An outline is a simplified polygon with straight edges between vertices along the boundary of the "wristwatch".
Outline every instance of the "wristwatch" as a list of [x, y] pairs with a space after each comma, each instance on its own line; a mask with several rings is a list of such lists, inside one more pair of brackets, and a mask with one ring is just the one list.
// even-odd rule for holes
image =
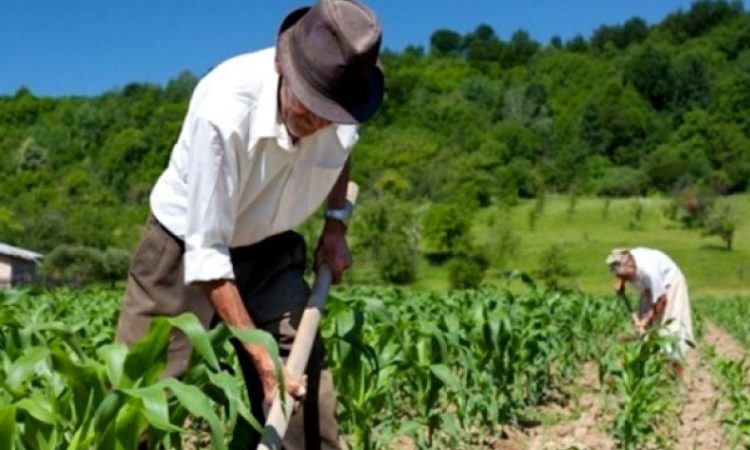
[[336, 220], [342, 222], [346, 226], [348, 226], [353, 211], [353, 207], [352, 203], [347, 200], [346, 204], [344, 208], [336, 209], [332, 208], [326, 209], [324, 216], [328, 219]]

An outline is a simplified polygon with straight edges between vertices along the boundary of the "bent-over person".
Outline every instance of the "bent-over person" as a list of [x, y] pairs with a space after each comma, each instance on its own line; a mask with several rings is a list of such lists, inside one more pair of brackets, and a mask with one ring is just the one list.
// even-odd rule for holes
[[678, 345], [670, 348], [670, 356], [676, 361], [685, 356], [688, 343], [693, 341], [693, 332], [691, 310], [687, 283], [681, 270], [669, 256], [658, 250], [642, 247], [629, 249], [614, 249], [606, 259], [606, 263], [616, 277], [615, 288], [618, 295], [624, 295], [626, 282], [630, 282], [640, 293], [641, 299], [638, 314], [633, 319], [634, 325], [641, 334], [648, 328], [658, 324], [664, 324], [669, 334], [678, 338]]

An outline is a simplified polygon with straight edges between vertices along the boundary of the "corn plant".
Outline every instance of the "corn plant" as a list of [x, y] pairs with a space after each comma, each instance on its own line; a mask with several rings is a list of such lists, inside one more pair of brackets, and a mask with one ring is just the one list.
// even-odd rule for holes
[[[137, 448], [142, 440], [148, 441], [152, 448], [180, 448], [182, 426], [188, 414], [204, 419], [209, 425], [214, 449], [226, 449], [225, 429], [232, 427], [238, 416], [253, 424], [242, 380], [226, 371], [219, 364], [220, 360], [230, 360], [231, 348], [227, 340], [231, 336], [273, 347], [271, 337], [259, 331], [241, 332], [220, 327], [208, 333], [193, 315], [154, 319], [148, 335], [129, 350], [122, 344], [106, 344], [91, 352], [91, 340], [99, 341], [101, 330], [91, 329], [91, 339], [86, 341], [89, 326], [68, 326], [64, 321], [50, 322], [42, 319], [38, 306], [12, 296], [3, 298], [0, 326], [0, 342], [5, 344], [0, 367], [0, 429], [5, 449], [35, 450], [109, 448], [127, 450]], [[166, 352], [173, 326], [187, 335], [195, 348], [194, 362], [182, 380], [160, 377], [166, 362]], [[75, 310], [74, 314], [84, 325], [89, 318]]]
[[578, 294], [565, 294], [534, 290], [521, 294], [493, 290], [445, 293], [419, 293], [398, 289], [354, 289], [329, 300], [325, 334], [341, 403], [342, 428], [352, 436], [354, 448], [382, 448], [396, 435], [409, 435], [419, 448], [455, 448], [471, 440], [479, 442], [483, 434], [496, 435], [503, 423], [519, 422], [536, 405], [549, 401], [577, 371], [581, 363], [601, 353], [613, 329], [618, 329], [623, 321], [619, 305], [610, 299], [594, 298]]
[[617, 397], [617, 413], [611, 431], [621, 449], [630, 450], [646, 448], [650, 445], [655, 445], [659, 448], [669, 448], [669, 438], [663, 434], [665, 421], [675, 406], [671, 400], [675, 387], [674, 377], [670, 373], [671, 362], [665, 350], [671, 345], [676, 345], [674, 338], [666, 336], [661, 328], [652, 328], [643, 336], [633, 336], [629, 343], [613, 347], [607, 355], [599, 360], [600, 368], [600, 377], [609, 392]]
[[750, 315], [750, 299], [745, 297], [736, 297], [732, 299], [726, 299], [719, 301], [713, 301], [707, 300], [696, 302], [696, 307], [710, 319], [720, 326], [745, 345], [750, 347], [750, 326], [748, 326], [746, 318]]
[[722, 422], [730, 432], [732, 448], [750, 448], [750, 401], [748, 375], [749, 368], [745, 359], [737, 361], [722, 359], [717, 357], [716, 361], [723, 384], [723, 391], [730, 404], [730, 409], [722, 420]]

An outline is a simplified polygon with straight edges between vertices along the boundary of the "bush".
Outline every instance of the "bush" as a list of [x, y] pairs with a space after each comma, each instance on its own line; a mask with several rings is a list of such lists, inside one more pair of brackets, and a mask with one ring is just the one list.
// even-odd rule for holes
[[407, 284], [413, 282], [416, 278], [417, 273], [418, 251], [412, 239], [407, 235], [405, 233], [393, 235], [382, 243], [375, 263], [378, 274], [381, 279], [387, 283], [400, 284]]
[[718, 236], [724, 243], [727, 250], [732, 250], [733, 246], [733, 240], [736, 227], [736, 220], [734, 214], [729, 205], [725, 205], [721, 210], [712, 212], [705, 222], [704, 227], [703, 236]]
[[447, 266], [450, 286], [454, 289], [471, 289], [479, 287], [483, 279], [487, 264], [483, 264], [480, 259], [461, 256], [451, 259]]
[[541, 281], [550, 289], [557, 290], [571, 287], [566, 281], [576, 274], [569, 265], [568, 256], [563, 247], [559, 244], [553, 244], [541, 253], [538, 261], [539, 265], [536, 274]]
[[418, 243], [418, 234], [415, 215], [411, 206], [407, 204], [401, 203], [391, 196], [386, 197], [365, 203], [358, 209], [357, 218], [353, 223], [351, 234], [354, 252], [360, 254], [367, 254], [374, 265], [380, 279], [386, 283], [405, 284], [415, 280], [417, 273], [419, 256]]
[[468, 239], [463, 239], [457, 246], [456, 256], [449, 261], [447, 266], [450, 286], [454, 289], [473, 289], [479, 287], [483, 279], [489, 264], [488, 258], [481, 251], [474, 247]]
[[711, 189], [702, 185], [689, 185], [675, 195], [672, 202], [665, 210], [665, 215], [667, 218], [681, 222], [685, 227], [690, 228], [700, 227], [704, 225], [712, 211], [716, 195]]
[[89, 283], [106, 279], [105, 259], [103, 254], [100, 250], [89, 247], [63, 244], [56, 247], [44, 258], [41, 271], [47, 281], [57, 285], [61, 284], [70, 285], [80, 288]]
[[598, 180], [596, 190], [597, 194], [602, 196], [621, 197], [627, 197], [643, 195], [648, 185], [648, 176], [641, 171], [630, 167], [615, 167], [606, 170], [603, 176]]
[[445, 253], [449, 255], [455, 255], [456, 248], [458, 244], [464, 237], [468, 231], [470, 226], [470, 218], [468, 213], [461, 207], [455, 204], [434, 204], [428, 210], [422, 221], [422, 235], [431, 251], [439, 253]]

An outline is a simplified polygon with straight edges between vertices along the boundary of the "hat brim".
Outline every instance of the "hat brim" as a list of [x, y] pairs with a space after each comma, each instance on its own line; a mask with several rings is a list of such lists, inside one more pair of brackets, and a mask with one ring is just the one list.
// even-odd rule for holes
[[283, 21], [279, 31], [276, 50], [276, 56], [282, 71], [285, 82], [288, 82], [293, 93], [310, 111], [322, 118], [338, 124], [358, 124], [368, 120], [376, 113], [382, 103], [384, 95], [384, 74], [378, 66], [373, 67], [373, 72], [370, 77], [370, 82], [367, 95], [363, 101], [349, 103], [336, 101], [327, 97], [312, 87], [299, 72], [291, 58], [290, 45], [290, 36], [292, 27], [309, 11], [311, 7], [304, 7], [291, 12]]

